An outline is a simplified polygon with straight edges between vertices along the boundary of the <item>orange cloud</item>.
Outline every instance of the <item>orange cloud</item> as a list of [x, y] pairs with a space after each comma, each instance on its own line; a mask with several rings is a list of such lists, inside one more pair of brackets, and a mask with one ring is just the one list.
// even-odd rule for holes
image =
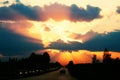
[[82, 34], [72, 33], [71, 34], [69, 37], [75, 40], [82, 40], [80, 41], [85, 42], [91, 39], [96, 36], [97, 36], [98, 33], [91, 31], [87, 32], [86, 34]]
[[[65, 65], [69, 63], [69, 61], [73, 60], [72, 61], [76, 64], [81, 63], [91, 63], [92, 62], [92, 58], [94, 54], [97, 55], [97, 59], [98, 59], [102, 62], [103, 53], [105, 52], [101, 51], [95, 51], [97, 52], [84, 50], [73, 51], [69, 52], [70, 51], [64, 51], [52, 49], [48, 49], [44, 50], [38, 51], [35, 53], [40, 54], [44, 52], [48, 52], [50, 56], [52, 61], [54, 62], [58, 61], [59, 62], [63, 65]], [[120, 59], [120, 53], [118, 52], [114, 52], [110, 51], [110, 53], [112, 56], [110, 57], [114, 58], [119, 57]]]
[[48, 19], [52, 18], [53, 19], [56, 21], [60, 21], [64, 19], [69, 19], [70, 15], [70, 11], [68, 6], [62, 5], [63, 4], [54, 3], [54, 4], [47, 6], [49, 5], [44, 6], [44, 9], [43, 7], [45, 15], [49, 18]]

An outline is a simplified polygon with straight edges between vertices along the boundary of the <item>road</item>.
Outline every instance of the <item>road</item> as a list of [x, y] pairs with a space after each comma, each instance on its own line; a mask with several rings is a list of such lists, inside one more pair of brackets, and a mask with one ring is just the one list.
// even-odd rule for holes
[[70, 76], [69, 72], [65, 67], [64, 70], [67, 72], [64, 74], [60, 74], [60, 70], [62, 70], [64, 68], [62, 68], [56, 71], [50, 72], [42, 75], [30, 77], [26, 78], [16, 79], [17, 80], [78, 80], [76, 79], [71, 76]]

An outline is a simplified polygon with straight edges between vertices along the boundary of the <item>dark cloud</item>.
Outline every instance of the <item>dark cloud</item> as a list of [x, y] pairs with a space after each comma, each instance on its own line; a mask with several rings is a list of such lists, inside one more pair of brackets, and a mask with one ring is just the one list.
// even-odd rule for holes
[[9, 4], [9, 1], [4, 1], [3, 4]]
[[70, 9], [71, 10], [70, 14], [71, 12], [71, 17], [69, 18], [73, 21], [92, 21], [92, 20], [97, 18], [101, 18], [103, 16], [100, 16], [100, 11], [102, 10], [98, 7], [94, 7], [89, 5], [87, 5], [87, 9], [81, 8], [80, 9], [77, 5], [73, 4], [75, 5], [72, 5]]
[[4, 25], [0, 24], [0, 53], [4, 54], [5, 56], [8, 55], [24, 55], [22, 54], [27, 55], [32, 52], [38, 50], [43, 49], [43, 45], [41, 44], [36, 43], [32, 42], [34, 39], [27, 37], [19, 35], [20, 34], [12, 33], [14, 32], [6, 28], [2, 27]]
[[[97, 36], [90, 40], [85, 43], [84, 42], [84, 46], [86, 49], [93, 50], [104, 50], [102, 49], [107, 48], [114, 51], [120, 51], [120, 42], [119, 44], [120, 38], [120, 31], [115, 31], [117, 32], [112, 32], [105, 35], [103, 34], [102, 36], [102, 34]], [[89, 46], [89, 47], [88, 48], [88, 46]]]
[[16, 3], [21, 3], [21, 1], [20, 0], [16, 0]]
[[118, 8], [117, 6], [117, 11], [116, 12], [120, 14], [120, 5]]
[[33, 20], [42, 21], [44, 17], [44, 16], [43, 12], [41, 8], [37, 6], [33, 7], [29, 6], [25, 6], [24, 4], [18, 4], [14, 5], [11, 5], [10, 8], [11, 8], [18, 13], [22, 15], [31, 20]]
[[70, 42], [69, 40], [69, 43], [65, 43], [61, 40], [57, 40], [56, 42], [52, 42], [49, 46], [48, 48], [50, 49], [54, 49], [65, 50], [70, 50], [68, 51], [75, 50], [79, 50], [81, 47], [82, 43], [76, 42]]
[[0, 13], [1, 17], [0, 15], [0, 20], [26, 20], [26, 19], [39, 21], [43, 20], [42, 15], [43, 17], [43, 12], [40, 11], [42, 11], [40, 7], [36, 6], [35, 7], [27, 6], [23, 5], [25, 4], [12, 4], [11, 6], [7, 7], [1, 7], [0, 9]]
[[27, 6], [19, 2], [21, 1], [17, 0], [15, 1], [20, 4], [12, 4], [11, 6], [7, 7], [1, 7], [0, 10], [0, 20], [26, 20], [26, 19], [38, 21], [43, 21], [47, 20], [51, 18], [57, 21], [64, 20], [79, 21], [92, 21], [92, 20], [97, 18], [101, 18], [100, 12], [101, 10], [100, 8], [91, 6], [89, 5], [88, 4], [87, 9], [81, 8], [80, 8], [76, 5], [75, 4], [71, 6], [68, 6], [56, 3], [49, 5], [44, 6], [43, 8], [38, 6], [33, 6], [35, 7], [29, 6]]
[[72, 21], [91, 21], [96, 18], [100, 18], [103, 16], [100, 16], [100, 13], [101, 9], [97, 7], [92, 7], [94, 6], [87, 5], [87, 9], [81, 8], [80, 8], [75, 4], [74, 4], [70, 6], [62, 5], [63, 4], [54, 3], [54, 4], [47, 6], [44, 7], [44, 10], [48, 17], [49, 18], [53, 18], [55, 20], [59, 20], [68, 19]]
[[97, 51], [101, 51], [105, 49], [103, 48], [107, 48], [112, 51], [120, 51], [120, 42], [119, 44], [120, 38], [120, 31], [115, 31], [117, 32], [111, 32], [111, 33], [104, 35], [106, 34], [100, 34], [90, 40], [88, 40], [88, 41], [84, 43], [76, 42], [70, 42], [70, 40], [68, 45], [68, 43], [64, 43], [64, 42], [59, 40], [59, 41], [54, 42], [50, 44], [48, 48], [52, 49], [67, 50], [76, 50], [83, 49]]
[[1, 7], [0, 9], [0, 13], [1, 17], [0, 15], [0, 20], [24, 20], [25, 18], [21, 15], [17, 13], [18, 12], [9, 7]]

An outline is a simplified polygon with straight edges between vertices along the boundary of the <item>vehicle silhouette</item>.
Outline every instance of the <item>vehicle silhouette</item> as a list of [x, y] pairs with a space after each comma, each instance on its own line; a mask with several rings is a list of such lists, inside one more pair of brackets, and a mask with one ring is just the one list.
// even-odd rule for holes
[[63, 69], [61, 70], [60, 71], [60, 75], [65, 74], [67, 72]]

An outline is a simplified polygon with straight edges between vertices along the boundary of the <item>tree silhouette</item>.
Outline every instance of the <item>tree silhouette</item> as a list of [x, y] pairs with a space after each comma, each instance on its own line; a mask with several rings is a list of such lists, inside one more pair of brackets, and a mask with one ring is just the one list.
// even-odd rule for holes
[[2, 62], [0, 57], [0, 64]]
[[114, 59], [114, 63], [116, 64], [120, 64], [120, 60], [118, 56], [117, 58]]
[[[57, 63], [53, 63], [51, 62], [50, 64], [50, 57], [48, 53], [46, 52], [42, 54], [44, 55], [40, 54], [37, 54], [33, 52], [29, 57], [23, 58], [18, 60], [17, 57], [9, 57], [9, 61], [7, 62], [0, 62], [0, 80], [12, 80], [18, 78], [16, 79], [21, 78], [32, 76], [37, 75], [38, 75], [49, 72], [59, 69], [61, 67], [60, 63], [56, 62]], [[1, 57], [0, 59], [1, 61]]]
[[70, 68], [74, 65], [73, 61], [69, 61], [68, 65], [66, 67]]
[[112, 61], [111, 54], [110, 54], [108, 49], [106, 49], [104, 50], [103, 59], [103, 63], [112, 63]]
[[50, 57], [48, 53], [46, 51], [43, 55], [43, 59], [45, 60], [43, 60], [45, 64], [48, 64], [50, 61]]
[[18, 59], [14, 57], [15, 58], [10, 58], [9, 56], [9, 62], [17, 62], [18, 60]]
[[95, 63], [99, 63], [99, 60], [98, 60], [96, 55], [94, 53], [92, 60], [93, 65]]

